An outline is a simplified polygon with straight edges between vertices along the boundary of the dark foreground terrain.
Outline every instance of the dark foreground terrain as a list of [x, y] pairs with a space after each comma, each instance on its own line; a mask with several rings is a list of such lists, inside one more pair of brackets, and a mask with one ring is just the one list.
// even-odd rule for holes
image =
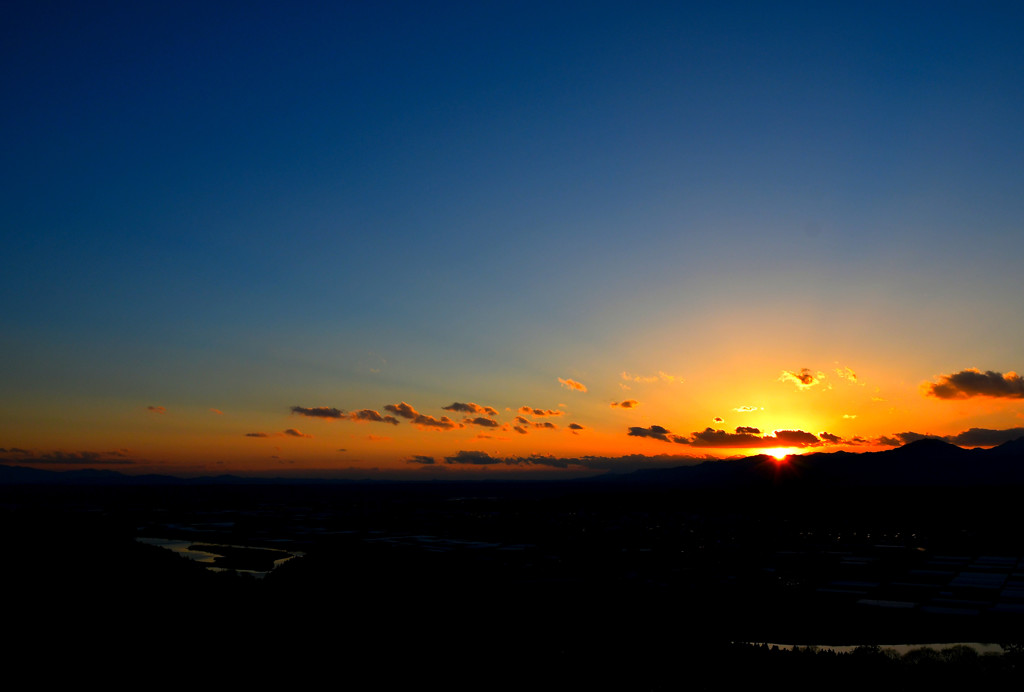
[[[897, 688], [1020, 681], [1024, 663], [1017, 646], [1024, 635], [1024, 537], [1018, 487], [849, 488], [792, 486], [688, 489], [657, 484], [583, 483], [279, 485], [0, 485], [0, 528], [4, 553], [4, 621], [11, 640], [6, 655], [44, 678], [139, 682], [138, 675], [213, 686], [269, 683], [314, 686], [313, 679], [361, 689], [434, 683], [477, 689], [593, 687], [604, 689], [721, 689], [783, 676], [789, 688]], [[267, 548], [304, 553], [259, 579], [231, 570], [217, 573], [167, 550], [138, 542], [139, 536], [233, 546], [223, 564], [242, 569], [249, 558], [267, 570]], [[876, 649], [875, 644], [963, 642], [1002, 642], [1009, 653], [987, 657], [964, 649], [899, 657]], [[774, 651], [742, 642], [863, 645], [853, 654]]]

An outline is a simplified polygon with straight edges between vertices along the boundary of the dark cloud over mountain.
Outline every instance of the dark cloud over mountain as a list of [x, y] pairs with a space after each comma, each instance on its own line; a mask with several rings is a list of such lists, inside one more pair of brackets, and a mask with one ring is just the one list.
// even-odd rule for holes
[[994, 371], [981, 372], [977, 369], [968, 369], [953, 374], [940, 376], [938, 383], [926, 383], [922, 386], [926, 395], [942, 399], [964, 399], [979, 396], [999, 398], [1024, 398], [1024, 378], [1014, 372], [1004, 374]]

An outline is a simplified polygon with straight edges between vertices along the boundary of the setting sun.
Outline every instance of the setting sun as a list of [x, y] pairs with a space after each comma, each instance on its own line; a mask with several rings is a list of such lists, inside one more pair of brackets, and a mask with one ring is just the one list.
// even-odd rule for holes
[[794, 450], [791, 448], [784, 448], [781, 447], [777, 448], [773, 448], [765, 450], [766, 454], [773, 457], [776, 461], [781, 462], [788, 456], [794, 454]]

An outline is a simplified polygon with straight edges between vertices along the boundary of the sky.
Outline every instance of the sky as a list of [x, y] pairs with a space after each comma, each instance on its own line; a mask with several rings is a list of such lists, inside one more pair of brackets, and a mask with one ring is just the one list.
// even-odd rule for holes
[[967, 446], [991, 446], [1024, 434], [1024, 271], [1024, 5], [1017, 2], [710, 3], [358, 2], [14, 2], [0, 7], [0, 127], [5, 134], [0, 172], [0, 462], [54, 469], [108, 468], [130, 473], [320, 475], [347, 477], [551, 477], [763, 452], [876, 451], [929, 435]]

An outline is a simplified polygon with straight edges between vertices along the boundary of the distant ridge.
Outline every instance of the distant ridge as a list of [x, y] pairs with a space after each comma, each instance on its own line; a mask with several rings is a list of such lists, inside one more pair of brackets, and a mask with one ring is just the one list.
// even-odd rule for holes
[[698, 465], [638, 471], [622, 478], [623, 482], [639, 485], [664, 485], [694, 487], [745, 487], [774, 485], [835, 487], [842, 486], [939, 486], [1024, 485], [1024, 437], [989, 449], [966, 449], [939, 439], [921, 439], [891, 450], [859, 453], [843, 451], [790, 456], [781, 462], [765, 454], [739, 459], [708, 461]]
[[[844, 451], [790, 456], [781, 461], [763, 454], [748, 457], [706, 461], [700, 464], [658, 469], [645, 469], [626, 474], [610, 474], [573, 481], [553, 480], [549, 482], [616, 485], [703, 488], [751, 487], [780, 485], [817, 487], [862, 486], [947, 486], [1024, 485], [1024, 436], [989, 449], [968, 449], [934, 438], [921, 439], [891, 450], [859, 453]], [[298, 478], [260, 478], [225, 475], [186, 478], [155, 474], [134, 476], [111, 470], [81, 469], [61, 471], [0, 464], [0, 484], [7, 485], [233, 485], [390, 483], [389, 481]], [[391, 481], [401, 483], [422, 483], [426, 481]]]

